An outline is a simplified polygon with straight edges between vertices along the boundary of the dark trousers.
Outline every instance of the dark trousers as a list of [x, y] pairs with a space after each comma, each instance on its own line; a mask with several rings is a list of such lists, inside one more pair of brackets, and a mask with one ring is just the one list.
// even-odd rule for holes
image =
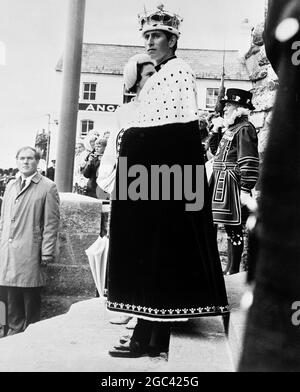
[[7, 294], [8, 330], [8, 335], [12, 335], [17, 333], [22, 332], [28, 327], [28, 325], [36, 322], [40, 320], [41, 300], [41, 287], [28, 288], [16, 287], [7, 287]]
[[7, 291], [6, 287], [2, 286], [0, 286], [0, 327], [1, 327], [5, 328], [7, 325]]
[[146, 320], [138, 318], [136, 326], [134, 329], [130, 344], [133, 345], [137, 342], [142, 349], [149, 347], [165, 350], [167, 350], [169, 343], [171, 322], [159, 322]]
[[223, 274], [234, 274], [240, 272], [240, 265], [243, 251], [244, 247], [243, 230], [243, 224], [239, 225], [225, 225], [224, 227], [228, 237], [228, 260], [226, 268]]
[[[227, 275], [228, 274], [239, 273], [241, 259], [244, 247], [244, 238], [243, 240], [244, 232], [244, 224], [238, 225], [223, 225], [227, 235], [227, 264], [223, 274]], [[216, 238], [217, 238], [218, 229], [218, 225], [216, 224], [214, 225]]]

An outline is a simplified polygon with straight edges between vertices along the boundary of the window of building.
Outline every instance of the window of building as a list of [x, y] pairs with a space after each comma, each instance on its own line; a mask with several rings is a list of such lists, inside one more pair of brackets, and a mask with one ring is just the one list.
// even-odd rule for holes
[[123, 85], [123, 103], [127, 103], [131, 102], [131, 101], [135, 96], [136, 98], [136, 94], [128, 91], [126, 88], [124, 84]]
[[219, 88], [207, 88], [206, 97], [206, 108], [211, 109], [213, 109], [215, 106], [216, 105], [219, 92]]
[[94, 129], [94, 121], [88, 120], [82, 120], [81, 123], [81, 137], [83, 137], [87, 135], [90, 130]]
[[83, 100], [95, 100], [96, 98], [96, 83], [84, 83], [83, 86]]

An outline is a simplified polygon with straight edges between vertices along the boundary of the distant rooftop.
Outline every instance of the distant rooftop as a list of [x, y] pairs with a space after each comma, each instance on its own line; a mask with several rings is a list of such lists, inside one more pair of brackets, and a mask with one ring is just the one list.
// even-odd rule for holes
[[[122, 75], [124, 66], [130, 57], [138, 53], [144, 53], [144, 46], [139, 46], [84, 43], [83, 45], [82, 68], [81, 73], [94, 73], [107, 74]], [[195, 73], [197, 78], [206, 79], [220, 79], [222, 72], [223, 50], [197, 49], [178, 49], [176, 55], [186, 61], [191, 67]], [[244, 80], [249, 81], [249, 75], [245, 65], [240, 58], [237, 50], [225, 50], [225, 79], [230, 80]], [[56, 67], [56, 71], [62, 71], [62, 59], [60, 59]]]

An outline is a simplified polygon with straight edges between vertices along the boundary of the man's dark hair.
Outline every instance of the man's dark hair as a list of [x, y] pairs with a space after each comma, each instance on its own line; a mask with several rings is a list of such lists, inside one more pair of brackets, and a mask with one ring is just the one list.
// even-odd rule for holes
[[164, 32], [166, 36], [168, 41], [170, 40], [172, 36], [175, 36], [176, 38], [176, 43], [172, 49], [173, 51], [173, 53], [174, 55], [177, 49], [178, 39], [176, 35], [168, 31], [163, 31], [163, 34]]
[[33, 151], [35, 156], [36, 161], [37, 160], [40, 160], [40, 153], [34, 148], [30, 146], [24, 146], [26, 147], [22, 147], [18, 150], [16, 155], [16, 159], [18, 159], [19, 154], [23, 151], [28, 149]]

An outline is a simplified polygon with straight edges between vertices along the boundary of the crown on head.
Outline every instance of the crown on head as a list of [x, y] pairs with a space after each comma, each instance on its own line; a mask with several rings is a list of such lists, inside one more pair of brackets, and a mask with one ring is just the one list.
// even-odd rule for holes
[[174, 34], [178, 37], [180, 36], [179, 27], [183, 19], [178, 15], [164, 10], [164, 5], [162, 4], [156, 7], [158, 10], [149, 14], [145, 11], [144, 15], [138, 15], [138, 17], [140, 28], [139, 30], [142, 31], [143, 34], [151, 30], [159, 30], [168, 31]]

